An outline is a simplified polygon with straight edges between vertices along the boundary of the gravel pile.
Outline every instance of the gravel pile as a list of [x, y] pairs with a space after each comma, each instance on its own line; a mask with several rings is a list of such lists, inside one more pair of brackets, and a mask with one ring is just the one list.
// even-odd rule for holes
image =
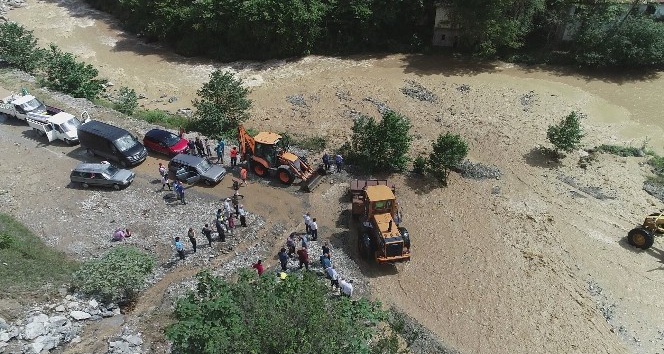
[[524, 111], [528, 111], [536, 104], [537, 100], [536, 95], [534, 91], [530, 91], [530, 92], [522, 96], [521, 95], [520, 102]]
[[466, 84], [462, 84], [456, 88], [457, 90], [458, 91], [463, 94], [469, 93], [471, 91], [471, 87], [470, 86]]
[[371, 97], [366, 97], [362, 100], [368, 102], [369, 102], [375, 105], [378, 111], [381, 115], [387, 113], [385, 112], [391, 111], [391, 108], [381, 101]]
[[348, 102], [352, 101], [351, 94], [348, 90], [337, 90], [335, 94], [338, 99], [344, 102]]
[[652, 181], [645, 181], [643, 185], [643, 190], [654, 197], [664, 202], [664, 187], [661, 186], [651, 182]]
[[457, 169], [464, 179], [465, 178], [482, 180], [480, 179], [499, 179], [502, 174], [500, 170], [495, 166], [491, 166], [480, 163], [474, 163], [468, 160], [463, 160], [457, 167]]
[[305, 108], [309, 108], [309, 106], [306, 101], [304, 96], [301, 94], [297, 94], [299, 95], [295, 95], [287, 96], [286, 99], [289, 103], [295, 106]]
[[411, 80], [406, 80], [406, 86], [401, 88], [400, 91], [405, 95], [411, 98], [419, 100], [419, 101], [435, 103], [439, 98], [432, 92], [420, 84], [415, 81]]

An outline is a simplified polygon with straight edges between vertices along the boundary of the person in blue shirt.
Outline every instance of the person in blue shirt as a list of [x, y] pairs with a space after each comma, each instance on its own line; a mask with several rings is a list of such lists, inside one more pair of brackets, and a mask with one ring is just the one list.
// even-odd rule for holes
[[339, 154], [338, 154], [335, 156], [336, 172], [340, 172], [343, 166], [343, 157]]
[[320, 262], [321, 260], [322, 267], [324, 270], [330, 267], [331, 267], [331, 262], [329, 254], [322, 254], [320, 257]]
[[223, 161], [224, 152], [225, 148], [225, 144], [223, 140], [220, 140], [218, 144], [215, 149], [217, 156], [217, 163], [222, 163]]
[[322, 160], [324, 167], [325, 171], [329, 171], [330, 167], [330, 158], [328, 154], [326, 153], [325, 153], [322, 158]]
[[278, 254], [278, 256], [280, 263], [282, 271], [286, 271], [287, 269], [287, 265], [289, 258], [288, 254], [287, 253], [286, 248], [281, 248]]
[[175, 247], [177, 252], [180, 259], [180, 260], [184, 260], [185, 259], [184, 246], [180, 241], [180, 237], [175, 237]]

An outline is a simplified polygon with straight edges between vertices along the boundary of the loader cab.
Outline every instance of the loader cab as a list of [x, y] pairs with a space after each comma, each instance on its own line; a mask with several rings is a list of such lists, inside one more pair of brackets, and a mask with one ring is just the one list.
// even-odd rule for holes
[[371, 219], [374, 215], [381, 214], [385, 214], [396, 215], [396, 198], [391, 188], [386, 185], [375, 185], [366, 187], [365, 194], [365, 206], [364, 215], [367, 219]]
[[265, 159], [268, 163], [271, 168], [279, 164], [278, 157], [281, 150], [282, 152], [282, 138], [279, 134], [268, 132], [261, 132], [254, 137], [255, 143], [255, 156]]

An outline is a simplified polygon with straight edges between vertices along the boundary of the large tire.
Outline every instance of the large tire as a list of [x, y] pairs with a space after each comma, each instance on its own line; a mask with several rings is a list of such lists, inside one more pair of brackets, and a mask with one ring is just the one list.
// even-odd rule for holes
[[252, 169], [255, 174], [260, 177], [265, 177], [267, 173], [267, 168], [261, 164], [257, 162], [253, 162], [255, 163], [252, 163], [253, 167]]
[[294, 178], [293, 174], [287, 169], [283, 168], [279, 168], [277, 172], [277, 176], [279, 180], [282, 184], [289, 185], [293, 182]]
[[646, 229], [642, 228], [633, 228], [628, 234], [627, 240], [629, 244], [635, 247], [640, 248], [645, 250], [649, 248], [653, 245], [654, 241], [654, 235]]
[[122, 160], [121, 159], [119, 163], [123, 168], [127, 168], [128, 167], [128, 163], [126, 161]]
[[85, 189], [89, 188], [89, 185], [87, 183], [83, 182], [84, 183], [81, 183], [82, 188], [86, 188]]
[[113, 184], [113, 188], [116, 190], [120, 190], [121, 188], [122, 187], [118, 184]]
[[398, 227], [399, 230], [404, 243], [404, 247], [410, 249], [411, 245], [411, 241], [410, 236], [408, 230], [404, 227]]

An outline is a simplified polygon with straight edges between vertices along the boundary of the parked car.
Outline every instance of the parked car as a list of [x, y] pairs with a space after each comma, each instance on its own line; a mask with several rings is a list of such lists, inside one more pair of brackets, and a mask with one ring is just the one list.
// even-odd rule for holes
[[171, 132], [160, 129], [152, 129], [146, 133], [143, 142], [144, 146], [149, 150], [171, 156], [187, 153], [188, 149], [188, 141]]
[[87, 149], [89, 153], [103, 157], [109, 160], [118, 162], [123, 167], [138, 165], [146, 159], [147, 155], [147, 150], [134, 136], [124, 129], [117, 127], [98, 121], [90, 121], [78, 127], [78, 137], [81, 146]]
[[174, 174], [176, 179], [192, 184], [202, 181], [207, 185], [212, 185], [220, 182], [226, 174], [225, 168], [217, 165], [210, 165], [206, 159], [201, 157], [185, 154], [179, 154], [171, 159], [168, 166], [170, 171]]
[[71, 182], [80, 184], [84, 189], [93, 186], [112, 187], [117, 190], [118, 190], [131, 184], [135, 176], [134, 172], [124, 169], [120, 169], [108, 163], [80, 163], [76, 168], [71, 171], [70, 178]]

